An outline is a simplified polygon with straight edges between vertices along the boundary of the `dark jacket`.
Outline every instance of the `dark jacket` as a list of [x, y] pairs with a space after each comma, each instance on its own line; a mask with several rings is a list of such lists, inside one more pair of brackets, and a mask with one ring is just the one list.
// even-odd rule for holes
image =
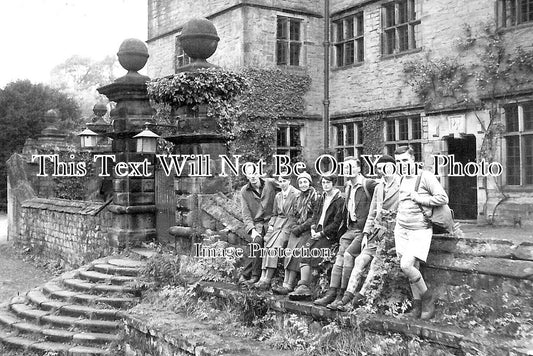
[[295, 216], [296, 223], [291, 232], [298, 238], [304, 231], [309, 231], [312, 224], [313, 213], [316, 207], [318, 200], [318, 195], [319, 195], [313, 187], [311, 187], [305, 192], [300, 194], [296, 201]]
[[[377, 183], [374, 179], [364, 178], [362, 185], [357, 186], [354, 198], [356, 220], [356, 228], [362, 231], [364, 229], [369, 210], [370, 205], [374, 191]], [[349, 200], [353, 187], [350, 181], [348, 182], [345, 189], [345, 198], [342, 212], [343, 216], [342, 223], [340, 227], [340, 236], [347, 230], [349, 220], [352, 221], [348, 211], [348, 204], [352, 204]], [[364, 184], [368, 193], [364, 190]]]
[[[245, 231], [249, 234], [258, 224], [267, 225], [272, 215], [277, 186], [274, 180], [270, 178], [260, 178], [262, 188], [261, 197], [257, 196], [253, 188], [249, 182], [241, 188], [241, 206], [243, 221], [245, 225]], [[262, 233], [262, 230], [257, 232]]]
[[325, 215], [324, 222], [322, 227], [317, 226], [321, 216], [324, 203], [325, 194], [321, 194], [316, 205], [316, 207], [313, 213], [312, 222], [317, 232], [322, 231], [322, 237], [332, 241], [337, 241], [340, 235], [338, 233], [343, 217], [342, 210], [344, 203], [344, 199], [339, 191], [337, 191], [335, 196], [328, 207]]

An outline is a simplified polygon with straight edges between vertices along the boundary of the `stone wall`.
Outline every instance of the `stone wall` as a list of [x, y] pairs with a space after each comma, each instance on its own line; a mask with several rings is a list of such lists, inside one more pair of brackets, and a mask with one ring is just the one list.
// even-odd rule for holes
[[15, 242], [31, 248], [32, 252], [52, 259], [60, 259], [70, 266], [77, 266], [109, 253], [111, 249], [108, 240], [108, 231], [111, 226], [112, 214], [107, 209], [105, 203], [56, 199], [32, 198], [21, 203], [20, 219], [17, 223], [19, 233], [13, 236]]

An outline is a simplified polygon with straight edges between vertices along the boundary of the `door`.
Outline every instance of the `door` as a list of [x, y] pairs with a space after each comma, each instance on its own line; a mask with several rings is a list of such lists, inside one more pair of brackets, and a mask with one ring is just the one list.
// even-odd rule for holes
[[[454, 177], [450, 176], [448, 193], [449, 197], [449, 206], [454, 212], [455, 219], [468, 220], [473, 220], [477, 219], [477, 177], [461, 176]], [[455, 155], [455, 162], [460, 162], [463, 166], [470, 162], [476, 162], [476, 137], [473, 135], [466, 135], [460, 138], [448, 138], [448, 155]]]

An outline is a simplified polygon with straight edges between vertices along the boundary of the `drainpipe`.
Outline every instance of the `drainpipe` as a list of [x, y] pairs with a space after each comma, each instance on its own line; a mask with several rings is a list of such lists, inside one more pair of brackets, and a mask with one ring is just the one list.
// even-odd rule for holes
[[330, 105], [329, 96], [329, 89], [330, 51], [330, 31], [329, 0], [324, 0], [324, 43], [323, 41], [324, 49], [324, 89], [323, 110], [324, 114], [323, 118], [324, 132], [324, 148], [326, 151], [329, 147], [329, 103]]

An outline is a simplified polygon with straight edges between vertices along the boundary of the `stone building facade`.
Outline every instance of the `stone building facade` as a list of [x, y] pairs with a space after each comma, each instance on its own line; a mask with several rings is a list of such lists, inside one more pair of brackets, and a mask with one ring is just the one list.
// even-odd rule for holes
[[[223, 67], [261, 66], [278, 66], [284, 70], [306, 73], [312, 78], [311, 88], [306, 97], [305, 117], [289, 118], [279, 124], [279, 131], [299, 130], [303, 157], [311, 161], [326, 148], [333, 149], [341, 160], [345, 155], [376, 153], [368, 148], [378, 146], [380, 152], [392, 153], [397, 145], [410, 144], [415, 148], [417, 158], [432, 166], [435, 155], [455, 154], [455, 161], [465, 164], [469, 162], [493, 161], [501, 163], [503, 170], [500, 176], [454, 177], [445, 166], [439, 172], [458, 218], [498, 224], [533, 225], [533, 85], [525, 83], [482, 90], [479, 85], [479, 74], [483, 67], [483, 39], [489, 32], [483, 30], [492, 26], [509, 53], [520, 47], [530, 51], [533, 38], [533, 4], [528, 0], [481, 0], [477, 1], [439, 0], [328, 0], [328, 10], [324, 0], [301, 1], [279, 0], [196, 0], [148, 0], [149, 18], [148, 43], [150, 54], [148, 65], [149, 77], [158, 77], [171, 74], [187, 60], [180, 48], [178, 37], [184, 22], [195, 17], [205, 17], [213, 21], [221, 39], [218, 49], [210, 61]], [[412, 63], [429, 67], [433, 63], [458, 64], [464, 70], [464, 78], [448, 94], [439, 88], [450, 83], [436, 82], [437, 90], [441, 95], [430, 102], [421, 95], [406, 69]], [[329, 76], [329, 125], [323, 125], [324, 82]], [[329, 48], [328, 72], [324, 76], [324, 49]], [[369, 135], [368, 122], [375, 122], [378, 135]], [[491, 145], [487, 143], [491, 130], [496, 135]]]

